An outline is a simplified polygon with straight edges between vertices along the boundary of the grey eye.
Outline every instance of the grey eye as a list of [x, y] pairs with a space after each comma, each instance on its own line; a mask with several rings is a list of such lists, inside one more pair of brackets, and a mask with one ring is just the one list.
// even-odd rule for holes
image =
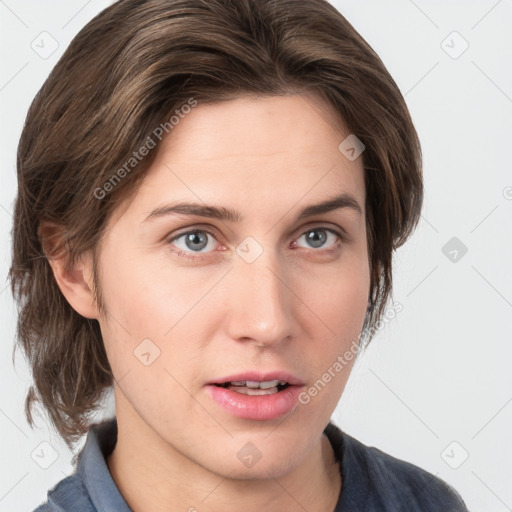
[[320, 248], [324, 247], [330, 235], [333, 239], [333, 243], [341, 237], [337, 233], [332, 230], [325, 228], [314, 228], [305, 232], [299, 239], [304, 238], [306, 239], [308, 246], [306, 247]]

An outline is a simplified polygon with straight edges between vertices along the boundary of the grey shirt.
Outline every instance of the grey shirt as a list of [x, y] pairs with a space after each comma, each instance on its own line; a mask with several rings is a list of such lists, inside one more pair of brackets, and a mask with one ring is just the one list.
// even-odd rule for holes
[[[334, 512], [468, 512], [464, 502], [455, 490], [442, 480], [414, 465], [395, 458], [374, 447], [367, 446], [342, 431], [331, 422], [325, 430], [340, 464], [343, 486]], [[79, 455], [75, 472], [62, 480], [48, 492], [48, 500], [33, 512], [132, 512], [123, 498], [108, 469], [106, 458], [114, 449], [117, 439], [117, 418], [91, 426], [85, 445]]]

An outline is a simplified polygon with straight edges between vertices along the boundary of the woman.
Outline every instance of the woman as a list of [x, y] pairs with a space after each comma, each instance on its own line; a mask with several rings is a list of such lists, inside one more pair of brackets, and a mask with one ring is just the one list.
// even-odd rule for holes
[[[32, 366], [34, 385], [25, 402], [29, 423], [34, 402], [40, 400], [68, 446], [88, 432], [75, 474], [58, 483], [38, 511], [60, 510], [173, 511], [296, 511], [465, 511], [463, 500], [446, 483], [421, 469], [360, 443], [330, 422], [357, 355], [370, 340], [387, 304], [392, 285], [391, 254], [410, 236], [419, 219], [423, 196], [420, 146], [404, 100], [379, 58], [340, 13], [324, 0], [122, 0], [103, 11], [80, 31], [55, 67], [30, 108], [18, 151], [18, 194], [14, 215], [12, 285], [21, 309], [17, 334]], [[116, 417], [93, 425], [89, 418], [113, 386]]]

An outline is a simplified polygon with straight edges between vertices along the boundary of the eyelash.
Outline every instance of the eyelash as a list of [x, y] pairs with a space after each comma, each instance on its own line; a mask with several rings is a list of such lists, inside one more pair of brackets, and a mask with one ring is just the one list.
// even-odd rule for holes
[[[325, 231], [334, 234], [338, 239], [331, 249], [312, 249], [316, 252], [321, 252], [329, 254], [334, 252], [340, 247], [340, 242], [344, 242], [349, 239], [346, 235], [327, 227], [321, 226], [311, 228], [302, 233], [298, 238], [299, 238], [312, 231]], [[191, 260], [200, 260], [205, 258], [208, 253], [203, 254], [184, 251], [180, 249], [171, 249], [171, 251], [181, 257]], [[186, 235], [197, 232], [206, 233], [215, 239], [215, 236], [213, 232], [207, 229], [197, 227], [181, 233], [168, 240], [169, 244]]]

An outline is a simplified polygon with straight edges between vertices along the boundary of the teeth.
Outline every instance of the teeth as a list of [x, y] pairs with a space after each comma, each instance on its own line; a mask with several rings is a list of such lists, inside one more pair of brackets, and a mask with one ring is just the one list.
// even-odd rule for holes
[[256, 381], [233, 381], [226, 383], [225, 387], [237, 387], [244, 388], [244, 391], [241, 390], [240, 392], [245, 392], [245, 390], [250, 390], [245, 394], [263, 394], [261, 393], [252, 393], [249, 391], [255, 390], [259, 391], [270, 390], [274, 391], [274, 387], [277, 391], [277, 386], [283, 386], [287, 384], [287, 381], [277, 380], [273, 380], [269, 381], [260, 382]]
[[279, 385], [284, 385], [285, 381], [274, 380], [270, 381], [266, 381], [262, 382], [254, 381], [234, 381], [229, 384], [236, 386], [245, 386], [252, 389], [269, 389], [275, 387]]
[[268, 381], [259, 383], [259, 387], [262, 389], [268, 389], [274, 387], [276, 387], [279, 383], [279, 381], [277, 380], [271, 380], [273, 381]]
[[256, 389], [246, 388], [247, 390], [247, 394], [250, 395], [262, 395], [273, 394], [278, 392], [277, 387], [271, 387], [273, 388], [261, 389]]
[[253, 388], [245, 387], [233, 387], [232, 391], [235, 391], [241, 394], [252, 395], [252, 396], [261, 395], [267, 395], [277, 393], [278, 391], [277, 387], [273, 387], [268, 389]]

